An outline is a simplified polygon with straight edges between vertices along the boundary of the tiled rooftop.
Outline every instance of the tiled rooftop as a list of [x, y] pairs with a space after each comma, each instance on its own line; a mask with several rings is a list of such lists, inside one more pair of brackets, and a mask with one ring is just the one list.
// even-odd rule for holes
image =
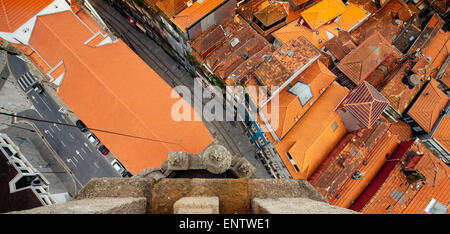
[[339, 31], [339, 34], [328, 41], [324, 43], [325, 48], [338, 60], [340, 60], [357, 47], [357, 45], [353, 40], [351, 34], [346, 31]]
[[27, 21], [53, 2], [55, 0], [42, 0], [38, 1], [34, 0], [0, 0], [0, 32], [13, 32], [21, 26]]
[[359, 27], [352, 32], [352, 36], [356, 39], [357, 43], [360, 44], [369, 37], [376, 31], [383, 32], [382, 34], [389, 43], [391, 44], [399, 34], [403, 28], [403, 24], [409, 20], [413, 13], [405, 3], [401, 0], [391, 0], [379, 11], [371, 17]]
[[389, 103], [387, 99], [376, 90], [373, 86], [366, 82], [363, 82], [355, 88], [346, 98], [342, 103], [342, 106], [361, 122], [365, 127], [370, 128], [377, 122], [380, 116], [385, 109]]
[[[346, 88], [341, 86], [334, 81], [331, 86], [303, 117], [282, 140], [274, 146], [294, 179], [305, 179], [309, 177], [332, 150], [342, 137], [346, 134], [346, 130], [338, 113], [333, 111], [340, 101], [349, 92]], [[292, 159], [296, 164], [298, 171], [293, 165], [287, 155], [288, 152], [291, 155]]]
[[[229, 36], [225, 36], [223, 32], [222, 37], [212, 39], [211, 42], [215, 40], [223, 42], [212, 48], [207, 48], [209, 52], [204, 59], [203, 62], [214, 74], [222, 79], [226, 79], [237, 67], [269, 44], [266, 40], [249, 26], [247, 22], [237, 17], [233, 20], [222, 27], [215, 27], [220, 31], [225, 30]], [[211, 40], [208, 37], [207, 40]]]
[[438, 87], [438, 82], [432, 79], [426, 86], [420, 95], [411, 108], [408, 112], [408, 115], [416, 121], [426, 132], [430, 132], [435, 124], [439, 117], [441, 112], [447, 104], [447, 103], [450, 98], [441, 91]]
[[156, 4], [161, 11], [169, 18], [171, 18], [176, 15], [182, 11], [186, 8], [187, 8], [187, 4], [190, 0], [144, 0], [148, 3], [153, 4], [156, 2]]
[[[368, 186], [372, 189], [376, 191], [374, 195], [367, 195], [366, 202], [362, 204], [361, 213], [380, 214], [427, 214], [425, 210], [433, 198], [446, 207], [450, 202], [450, 168], [432, 154], [421, 142], [414, 142], [412, 146], [408, 149], [401, 159], [401, 163], [397, 163], [389, 173], [385, 181], [377, 187]], [[408, 170], [416, 170], [424, 176], [426, 180], [420, 180], [413, 182], [412, 180], [408, 181], [407, 177], [402, 171], [408, 163], [413, 166]], [[422, 157], [413, 156], [415, 152], [424, 153]], [[376, 183], [381, 174], [374, 179], [372, 183]], [[418, 163], [415, 159], [419, 159]], [[450, 210], [447, 210], [448, 215]]]
[[312, 43], [316, 48], [321, 49], [324, 45], [325, 42], [338, 35], [338, 25], [334, 23], [324, 25], [318, 28], [315, 32], [312, 30], [302, 25], [300, 25], [294, 21], [276, 31], [272, 34], [277, 40], [284, 44], [291, 40], [301, 36], [305, 37], [308, 41]]
[[336, 67], [341, 71], [351, 80], [357, 85], [368, 78], [371, 73], [374, 72], [377, 67], [389, 57], [391, 56], [396, 58], [401, 56], [397, 49], [388, 42], [386, 40], [379, 32], [376, 32], [357, 47], [357, 48], [353, 50], [342, 59]]
[[311, 7], [301, 13], [301, 17], [305, 20], [312, 30], [316, 30], [317, 29], [331, 20], [343, 14], [346, 10], [346, 5], [342, 1], [338, 0], [322, 0], [321, 2], [317, 3]]
[[292, 76], [295, 73], [307, 68], [307, 66], [320, 56], [320, 52], [309, 42], [303, 37], [299, 37], [292, 40], [282, 46], [272, 53], [272, 57], [263, 62], [255, 71], [255, 75], [259, 82], [269, 90], [274, 86], [280, 86], [286, 82], [288, 78]]
[[447, 149], [447, 151], [450, 151], [450, 115], [448, 114], [444, 116], [441, 123], [440, 123], [433, 136], [433, 138], [439, 142], [443, 147]]
[[198, 1], [194, 1], [192, 5], [184, 9], [184, 10], [177, 14], [172, 18], [171, 19], [173, 23], [177, 25], [180, 29], [184, 31], [199, 20], [201, 19], [212, 11], [217, 7], [221, 5], [225, 0], [204, 0], [200, 2]]
[[284, 18], [288, 17], [288, 12], [287, 8], [289, 7], [287, 3], [275, 2], [271, 4], [270, 4], [259, 10], [254, 13], [254, 17], [258, 19], [260, 22], [266, 26], [269, 26]]
[[393, 75], [393, 76], [387, 85], [382, 89], [381, 94], [389, 100], [390, 105], [398, 114], [402, 114], [413, 99], [419, 91], [425, 82], [425, 79], [409, 74], [408, 72], [411, 68], [414, 62], [411, 60], [407, 60]]

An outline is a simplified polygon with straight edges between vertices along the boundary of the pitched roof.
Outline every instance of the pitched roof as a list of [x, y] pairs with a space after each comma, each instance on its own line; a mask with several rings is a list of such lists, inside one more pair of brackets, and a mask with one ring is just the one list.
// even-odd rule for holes
[[337, 66], [345, 75], [357, 85], [366, 79], [388, 56], [395, 56], [399, 55], [399, 53], [394, 46], [387, 42], [385, 38], [378, 32], [376, 32], [368, 38], [361, 44], [355, 49], [348, 54], [341, 60]]
[[[171, 18], [179, 13], [186, 8], [187, 8], [187, 3], [191, 0], [156, 0], [156, 3], [156, 4], [161, 11], [165, 13], [168, 18]], [[155, 0], [144, 0], [148, 3], [149, 2], [153, 3]]]
[[27, 21], [38, 13], [54, 1], [55, 0], [38, 0], [40, 1], [32, 0], [0, 0], [0, 32], [13, 32]]
[[276, 38], [283, 44], [287, 43], [289, 41], [298, 37], [303, 36], [316, 47], [320, 50], [324, 45], [324, 43], [338, 35], [338, 25], [334, 23], [324, 25], [318, 28], [315, 32], [305, 26], [301, 25], [294, 21], [271, 34]]
[[344, 13], [341, 14], [336, 22], [336, 23], [340, 28], [341, 29], [345, 31], [352, 31], [358, 25], [364, 22], [370, 15], [371, 14], [367, 11], [362, 9], [358, 6], [350, 3], [351, 4], [346, 5], [346, 9]]
[[[308, 178], [326, 157], [330, 153], [333, 148], [345, 134], [346, 130], [338, 113], [333, 111], [343, 97], [347, 94], [348, 90], [334, 82], [323, 95], [302, 118], [289, 133], [286, 137], [276, 144], [275, 148], [294, 179], [304, 179]], [[290, 153], [299, 170], [296, 170], [287, 156], [287, 153]]]
[[[396, 163], [392, 169], [378, 175], [373, 180], [373, 184], [378, 182], [381, 177], [386, 177], [384, 182], [374, 188], [370, 185], [367, 189], [378, 189], [373, 194], [369, 194], [364, 204], [360, 205], [361, 213], [374, 214], [426, 214], [426, 208], [430, 203], [434, 199], [446, 206], [450, 203], [450, 168], [435, 156], [420, 142], [413, 142], [412, 146], [406, 149], [400, 160], [403, 163]], [[413, 158], [414, 152], [419, 152], [424, 154], [413, 168], [425, 176], [425, 182], [419, 181], [412, 183], [408, 182], [407, 178], [402, 171], [407, 163]], [[447, 212], [448, 215], [450, 212], [450, 208]], [[399, 161], [393, 161], [391, 164]]]
[[275, 131], [277, 135], [281, 140], [302, 117], [313, 105], [314, 102], [319, 99], [321, 95], [325, 92], [328, 87], [335, 80], [335, 75], [324, 65], [320, 62], [316, 61], [295, 79], [290, 83], [293, 85], [298, 82], [301, 82], [309, 86], [313, 97], [310, 99], [306, 105], [302, 105], [299, 99], [299, 97], [292, 93], [288, 87], [279, 93], [278, 100], [278, 106], [275, 106], [272, 101], [267, 104], [267, 109], [273, 109], [278, 112], [278, 127]]
[[370, 128], [374, 125], [381, 115], [389, 103], [387, 99], [376, 90], [373, 86], [366, 82], [363, 82], [357, 87], [348, 96], [343, 102], [343, 107], [348, 111], [362, 123], [368, 128]]
[[[395, 149], [398, 144], [397, 136], [393, 134], [389, 131], [389, 124], [387, 120], [383, 119], [372, 129], [362, 129], [355, 133], [349, 133], [338, 145], [322, 163], [321, 165], [309, 179], [310, 183], [330, 202], [330, 204], [348, 208], [352, 200], [355, 200], [371, 180], [376, 174], [386, 160], [386, 154], [391, 154]], [[362, 174], [361, 178], [352, 180], [352, 176], [358, 169]]]
[[340, 15], [346, 11], [346, 5], [342, 1], [338, 0], [322, 0], [322, 1], [314, 5], [301, 13], [301, 17], [305, 20], [312, 29], [315, 30], [326, 23]]
[[336, 37], [334, 37], [324, 43], [325, 48], [337, 59], [340, 60], [357, 47], [357, 46], [354, 42], [349, 32], [340, 30]]
[[270, 2], [272, 3], [254, 13], [254, 16], [262, 23], [266, 26], [269, 26], [282, 19], [286, 17], [287, 17], [288, 13], [283, 3], [279, 2]]
[[450, 152], [450, 113], [444, 116], [436, 131], [433, 135], [433, 138], [436, 140], [444, 147]]
[[408, 115], [416, 121], [426, 132], [430, 132], [435, 124], [439, 117], [441, 112], [447, 104], [447, 103], [450, 98], [441, 91], [438, 87], [439, 83], [433, 79], [427, 84], [427, 85], [421, 93], [411, 108], [408, 112]]
[[258, 67], [254, 73], [259, 82], [270, 91], [270, 87], [276, 86], [280, 87], [289, 77], [305, 68], [320, 56], [320, 52], [309, 42], [303, 37], [298, 37], [285, 44], [272, 53], [272, 57], [266, 60]]
[[65, 11], [60, 13], [38, 16], [29, 44], [53, 67], [63, 59], [66, 72], [58, 91], [58, 95], [87, 126], [94, 128], [164, 141], [160, 142], [129, 138], [117, 135], [100, 132], [94, 132], [97, 136], [133, 174], [152, 166], [159, 167], [170, 151], [185, 151], [195, 153], [201, 152], [213, 139], [209, 132], [202, 122], [184, 121], [177, 122], [172, 118], [171, 109], [176, 102], [183, 105], [183, 101], [171, 98], [172, 89], [141, 59], [120, 39], [115, 43], [92, 48], [83, 43], [94, 35], [74, 14], [69, 11]]
[[[391, 79], [387, 84], [381, 91], [381, 94], [388, 99], [391, 107], [400, 115], [402, 114], [423, 86], [426, 81], [426, 79], [415, 76], [408, 76], [407, 74], [410, 69], [414, 63], [412, 60], [408, 60], [396, 71]], [[413, 78], [415, 83], [410, 82]]]
[[184, 9], [184, 10], [173, 17], [172, 22], [178, 26], [182, 31], [184, 31], [195, 23], [203, 17], [207, 15], [217, 7], [221, 5], [225, 0], [203, 0], [202, 2], [196, 1], [190, 6]]

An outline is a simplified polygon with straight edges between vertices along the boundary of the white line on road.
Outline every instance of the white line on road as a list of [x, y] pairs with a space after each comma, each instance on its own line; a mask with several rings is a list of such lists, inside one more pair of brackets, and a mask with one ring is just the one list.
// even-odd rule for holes
[[54, 134], [55, 132], [53, 129], [53, 127], [52, 129], [50, 125], [49, 128]]
[[84, 145], [90, 152], [94, 152], [88, 147], [87, 143], [84, 143]]
[[82, 148], [81, 149], [87, 156], [87, 152]]
[[77, 162], [78, 164], [78, 161], [75, 157], [71, 157]]
[[70, 162], [76, 167], [77, 167], [76, 164], [70, 159], [65, 160], [68, 162]]
[[76, 154], [83, 160], [85, 159], [83, 158], [78, 150], [76, 150]]
[[56, 123], [53, 123], [53, 126], [59, 130], [60, 132], [61, 130], [57, 125]]
[[65, 148], [66, 146], [62, 140], [60, 140], [61, 143]]
[[70, 133], [68, 133], [71, 138], [74, 139], [75, 139], [73, 135]]
[[53, 135], [50, 133], [51, 132], [46, 129], [44, 131], [44, 133], [45, 133], [49, 135], [53, 138]]
[[94, 163], [93, 163], [95, 167], [97, 167], [99, 170], [99, 167], [95, 161]]

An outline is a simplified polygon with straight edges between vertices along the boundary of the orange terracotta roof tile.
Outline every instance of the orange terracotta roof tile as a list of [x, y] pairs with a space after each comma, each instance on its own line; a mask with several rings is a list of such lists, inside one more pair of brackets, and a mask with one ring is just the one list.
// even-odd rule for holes
[[[362, 208], [361, 212], [369, 214], [427, 214], [426, 209], [433, 198], [446, 207], [450, 202], [450, 172], [448, 167], [428, 150], [421, 142], [415, 142], [404, 155], [401, 159], [401, 163], [397, 163], [384, 182], [375, 193]], [[411, 159], [415, 158], [414, 152], [419, 152], [424, 154], [418, 157], [419, 161], [411, 168], [422, 174], [426, 178], [423, 180], [419, 180], [415, 182], [411, 180], [409, 181], [402, 171]], [[448, 215], [450, 210], [447, 210]]]
[[[333, 111], [343, 97], [347, 94], [348, 90], [334, 82], [324, 94], [290, 132], [287, 136], [274, 146], [294, 179], [305, 179], [309, 177], [326, 157], [345, 134], [346, 130], [338, 113]], [[288, 152], [291, 156], [294, 163], [295, 161], [298, 171], [293, 165], [287, 155]]]
[[349, 32], [340, 30], [336, 37], [334, 37], [331, 39], [325, 42], [324, 45], [327, 51], [333, 55], [335, 59], [340, 60], [357, 47], [357, 46], [353, 40], [352, 37]]
[[307, 68], [308, 65], [316, 60], [320, 56], [320, 52], [309, 42], [303, 37], [299, 37], [289, 41], [274, 52], [271, 57], [264, 61], [254, 72], [255, 76], [261, 84], [267, 88], [269, 92], [271, 87], [280, 86], [292, 75], [297, 72]]
[[0, 32], [13, 32], [27, 21], [53, 2], [55, 0], [42, 0], [38, 1], [34, 0], [0, 0]]
[[286, 18], [288, 14], [288, 10], [286, 8], [285, 3], [277, 2], [272, 2], [272, 3], [254, 13], [254, 17], [256, 18], [262, 23], [266, 26], [269, 26], [284, 18]]
[[[132, 138], [101, 132], [94, 132], [97, 136], [133, 174], [152, 166], [159, 167], [170, 151], [185, 151], [195, 153], [201, 152], [213, 139], [206, 127], [200, 122], [176, 121], [172, 119], [171, 108], [177, 101], [184, 101], [171, 98], [172, 89], [142, 60], [122, 41], [94, 48], [84, 45], [85, 41], [92, 37], [93, 33], [69, 11], [53, 14], [38, 17], [29, 44], [53, 67], [63, 59], [66, 73], [57, 94], [89, 127], [131, 135], [165, 141], [161, 142]], [[197, 114], [191, 109], [192, 117]]]
[[342, 1], [338, 0], [322, 0], [322, 1], [314, 5], [301, 13], [301, 16], [313, 30], [315, 30], [326, 23], [340, 15], [346, 11], [346, 5]]
[[186, 8], [172, 18], [171, 17], [172, 22], [180, 28], [180, 29], [184, 31], [195, 23], [203, 17], [210, 13], [213, 10], [217, 7], [221, 5], [225, 0], [205, 0], [201, 2], [197, 1], [196, 1], [190, 6]]
[[405, 3], [401, 0], [389, 0], [386, 4], [381, 10], [375, 12], [371, 12], [376, 13], [355, 30], [351, 32], [357, 43], [360, 44], [369, 37], [376, 31], [382, 32], [382, 34], [389, 43], [391, 44], [400, 33], [403, 27], [403, 23], [408, 21], [413, 14], [413, 13]]
[[359, 25], [363, 23], [366, 19], [367, 20], [370, 15], [370, 13], [369, 12], [362, 9], [356, 5], [354, 4], [348, 4], [350, 5], [346, 5], [346, 11], [340, 15], [337, 21], [334, 22], [342, 29], [342, 30], [351, 32], [353, 30]]
[[397, 49], [388, 42], [386, 40], [378, 31], [368, 38], [361, 44], [355, 49], [348, 54], [341, 60], [337, 66], [345, 75], [357, 85], [359, 84], [367, 78], [384, 60], [390, 56], [399, 57], [400, 54]]
[[399, 140], [402, 141], [407, 141], [412, 139], [413, 138], [413, 134], [411, 126], [406, 123], [402, 121], [398, 120], [398, 122], [392, 124], [390, 128], [390, 130], [393, 134], [397, 135]]
[[[191, 0], [156, 0], [156, 5], [168, 18], [171, 18], [179, 13], [186, 8], [187, 8], [187, 3]], [[145, 0], [147, 3], [154, 4], [155, 0]]]
[[364, 81], [353, 90], [351, 94], [348, 95], [342, 103], [342, 107], [348, 111], [363, 124], [368, 128], [371, 128], [378, 120], [382, 113], [388, 105], [388, 100], [376, 90], [373, 86], [368, 83]]
[[436, 131], [433, 135], [433, 138], [438, 141], [441, 145], [447, 149], [447, 151], [450, 151], [450, 115], [448, 114], [443, 117], [442, 121], [439, 125]]
[[[339, 144], [337, 150], [333, 150], [333, 153], [329, 155], [309, 179], [310, 183], [332, 204], [341, 206], [347, 208], [350, 206], [350, 201], [355, 199], [362, 190], [355, 190], [345, 191], [345, 187], [354, 187], [360, 180], [355, 183], [351, 183], [352, 177], [356, 170], [364, 168], [363, 181], [366, 185], [370, 180], [366, 181], [365, 176], [372, 177], [378, 171], [367, 171], [368, 167], [363, 167], [363, 161], [367, 162], [371, 159], [371, 163], [380, 159], [385, 159], [386, 153], [392, 153], [397, 143], [397, 137], [389, 132], [389, 124], [385, 119], [381, 119], [375, 128], [369, 129], [365, 128], [360, 130], [356, 133], [350, 133], [349, 137], [343, 138], [343, 145]], [[378, 163], [376, 169], [381, 167]]]
[[305, 37], [308, 41], [312, 43], [316, 48], [321, 49], [327, 41], [338, 35], [338, 25], [334, 23], [324, 25], [318, 28], [315, 32], [312, 30], [302, 25], [300, 25], [294, 21], [276, 31], [272, 34], [275, 38], [283, 44], [284, 44], [291, 40], [301, 36]]
[[275, 131], [277, 135], [281, 140], [291, 129], [313, 105], [315, 101], [320, 98], [335, 79], [335, 75], [324, 65], [320, 62], [316, 61], [295, 79], [291, 82], [291, 86], [299, 82], [309, 85], [313, 97], [308, 102], [306, 105], [302, 105], [299, 99], [295, 94], [289, 91], [289, 87], [285, 88], [282, 92], [279, 93], [278, 100], [278, 106], [275, 106], [271, 100], [267, 105], [267, 109], [271, 110], [278, 111], [278, 119], [272, 120], [277, 122], [278, 127]]
[[381, 94], [386, 97], [389, 101], [390, 106], [400, 115], [402, 114], [423, 86], [425, 82], [425, 79], [415, 76], [408, 76], [407, 73], [410, 70], [414, 63], [412, 60], [407, 60], [393, 75], [393, 76], [386, 86], [382, 89]]
[[[222, 36], [218, 41], [223, 42], [215, 45], [208, 49], [209, 53], [202, 53], [206, 55], [202, 63], [217, 76], [223, 80], [227, 79], [230, 74], [241, 64], [268, 45], [270, 43], [260, 35], [244, 21], [237, 17], [236, 20], [230, 22], [220, 27], [216, 27], [222, 32]], [[228, 32], [229, 36], [225, 37], [223, 30]]]
[[446, 95], [437, 87], [440, 84], [432, 78], [422, 92], [416, 101], [408, 112], [408, 115], [416, 121], [426, 132], [430, 132], [438, 119], [442, 110], [443, 110], [450, 98]]

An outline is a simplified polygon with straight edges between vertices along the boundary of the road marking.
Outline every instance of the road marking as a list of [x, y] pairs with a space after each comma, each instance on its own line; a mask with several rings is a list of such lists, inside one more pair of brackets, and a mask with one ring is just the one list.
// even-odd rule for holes
[[70, 162], [76, 167], [77, 167], [76, 164], [70, 159], [65, 160], [68, 162]]
[[82, 148], [81, 149], [87, 156], [87, 152]]
[[71, 138], [74, 139], [75, 139], [73, 135], [70, 133], [68, 133]]
[[56, 123], [53, 123], [54, 128], [55, 126], [60, 132], [61, 130], [57, 125]]
[[85, 159], [83, 158], [78, 150], [76, 150], [76, 154], [83, 160]]
[[53, 129], [53, 127], [52, 129], [50, 125], [49, 128], [54, 134], [55, 132]]
[[33, 101], [36, 101], [34, 102], [39, 103], [35, 97], [35, 96], [32, 95], [31, 98], [32, 96]]
[[84, 142], [84, 146], [91, 152], [94, 152], [88, 147], [87, 143]]
[[44, 131], [44, 133], [45, 133], [49, 135], [53, 138], [53, 135], [50, 133], [51, 132], [46, 129]]
[[78, 164], [78, 161], [75, 157], [71, 157], [77, 162]]
[[61, 143], [65, 148], [66, 146], [62, 140], [60, 140]]
[[99, 168], [99, 167], [95, 161], [94, 163], [93, 163], [95, 167], [97, 167], [98, 170]]

